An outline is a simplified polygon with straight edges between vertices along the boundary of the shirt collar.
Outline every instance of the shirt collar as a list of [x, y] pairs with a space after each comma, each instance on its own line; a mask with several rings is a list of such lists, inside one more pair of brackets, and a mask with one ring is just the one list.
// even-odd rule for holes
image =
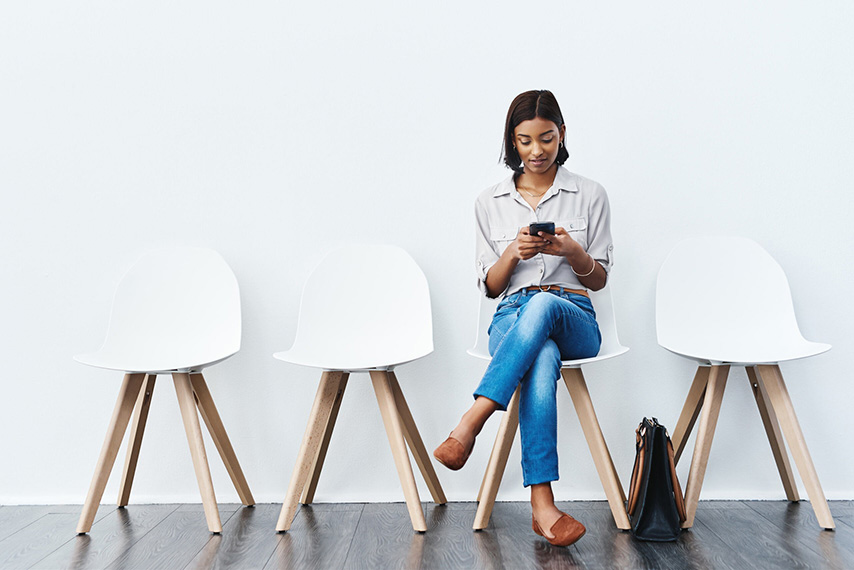
[[[572, 192], [578, 192], [578, 188], [575, 175], [562, 166], [558, 166], [555, 178], [552, 186], [558, 190]], [[514, 176], [512, 175], [499, 184], [493, 193], [493, 197], [497, 197], [510, 194], [515, 191], [515, 187]]]

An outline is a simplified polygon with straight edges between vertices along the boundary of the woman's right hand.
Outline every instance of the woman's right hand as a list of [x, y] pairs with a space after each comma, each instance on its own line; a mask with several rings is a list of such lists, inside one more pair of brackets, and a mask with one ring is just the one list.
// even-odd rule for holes
[[517, 261], [527, 260], [542, 252], [542, 248], [549, 244], [542, 238], [538, 236], [530, 235], [528, 226], [526, 226], [520, 229], [514, 241], [508, 246], [506, 251]]
[[489, 297], [494, 298], [500, 295], [507, 287], [513, 272], [520, 261], [527, 260], [541, 252], [548, 244], [542, 237], [529, 235], [529, 228], [526, 226], [520, 229], [514, 241], [509, 244], [499, 259], [487, 272], [485, 283]]

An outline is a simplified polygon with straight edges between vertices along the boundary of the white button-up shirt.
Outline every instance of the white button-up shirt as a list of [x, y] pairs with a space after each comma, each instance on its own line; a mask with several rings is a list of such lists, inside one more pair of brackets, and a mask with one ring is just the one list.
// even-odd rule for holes
[[[553, 184], [541, 199], [536, 209], [532, 209], [516, 189], [513, 175], [480, 193], [475, 203], [476, 231], [476, 267], [480, 289], [486, 294], [485, 280], [488, 272], [511, 242], [516, 238], [519, 229], [533, 222], [554, 222], [556, 227], [562, 227], [608, 272], [612, 264], [613, 247], [610, 229], [610, 207], [605, 190], [599, 183], [570, 172], [559, 165]], [[539, 254], [518, 263], [502, 296], [508, 295], [530, 286], [556, 285], [574, 289], [584, 289], [565, 257], [543, 254]]]

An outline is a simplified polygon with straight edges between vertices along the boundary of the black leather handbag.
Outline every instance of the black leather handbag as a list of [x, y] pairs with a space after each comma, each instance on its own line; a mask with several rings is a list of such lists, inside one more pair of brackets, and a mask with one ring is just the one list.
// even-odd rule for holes
[[672, 541], [677, 539], [681, 531], [681, 525], [686, 519], [684, 500], [676, 474], [673, 447], [665, 427], [658, 423], [656, 418], [649, 419], [644, 418], [636, 430], [636, 456], [631, 479], [627, 509], [631, 522], [631, 529], [634, 536], [639, 539], [649, 541]]

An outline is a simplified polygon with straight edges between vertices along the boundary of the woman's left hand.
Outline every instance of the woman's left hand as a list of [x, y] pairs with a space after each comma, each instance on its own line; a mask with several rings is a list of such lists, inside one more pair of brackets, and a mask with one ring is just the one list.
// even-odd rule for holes
[[569, 234], [563, 227], [556, 227], [554, 235], [539, 232], [540, 236], [547, 242], [541, 248], [541, 253], [569, 258], [586, 255], [583, 249]]

